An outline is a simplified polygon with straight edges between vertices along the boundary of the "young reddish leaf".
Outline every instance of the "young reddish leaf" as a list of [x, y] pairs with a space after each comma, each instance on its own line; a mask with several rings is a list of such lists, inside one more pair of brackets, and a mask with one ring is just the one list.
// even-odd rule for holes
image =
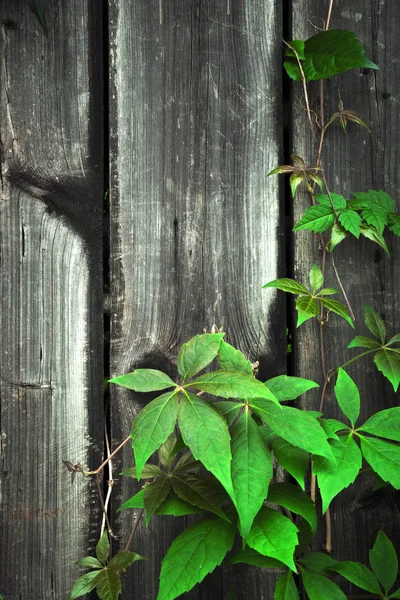
[[248, 545], [263, 555], [276, 559], [282, 562], [292, 570], [296, 572], [296, 568], [293, 559], [294, 550], [298, 542], [297, 532], [298, 530], [294, 523], [287, 518], [281, 513], [263, 505], [255, 519], [248, 538]]
[[214, 359], [217, 356], [224, 333], [217, 333], [213, 334], [209, 334], [197, 335], [181, 347], [178, 357], [178, 370], [184, 381], [193, 376], [210, 364]]
[[394, 547], [389, 539], [381, 529], [378, 533], [374, 546], [369, 553], [369, 557], [370, 563], [375, 575], [382, 585], [387, 595], [394, 584], [396, 580], [398, 571], [398, 559]]
[[109, 380], [110, 383], [114, 383], [123, 387], [140, 392], [158, 391], [174, 387], [176, 387], [176, 383], [167, 375], [160, 371], [152, 369], [136, 369], [135, 371]]

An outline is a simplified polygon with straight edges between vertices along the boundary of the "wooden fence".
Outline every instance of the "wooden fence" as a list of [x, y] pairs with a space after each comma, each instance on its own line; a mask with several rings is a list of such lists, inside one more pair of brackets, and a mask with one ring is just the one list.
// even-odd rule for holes
[[[100, 464], [104, 448], [104, 379], [141, 367], [163, 368], [173, 376], [180, 344], [204, 329], [223, 326], [229, 340], [260, 365], [261, 377], [287, 372], [286, 326], [294, 323], [284, 294], [260, 289], [264, 283], [288, 273], [307, 282], [309, 268], [321, 255], [316, 241], [308, 232], [291, 237], [291, 220], [300, 216], [309, 199], [300, 193], [293, 206], [278, 178], [265, 178], [268, 171], [288, 158], [290, 147], [299, 155], [314, 156], [298, 86], [287, 85], [282, 69], [282, 38], [311, 37], [326, 15], [327, 0], [109, 0], [54, 0], [48, 11], [48, 38], [22, 0], [1, 4], [0, 143], [2, 169], [0, 211], [1, 325], [2, 329], [1, 374], [0, 592], [6, 600], [66, 600], [80, 571], [74, 561], [91, 552], [98, 538], [101, 512], [94, 483], [78, 476], [72, 486], [62, 459], [94, 468]], [[346, 138], [338, 127], [331, 132], [323, 158], [331, 188], [339, 194], [382, 188], [396, 199], [400, 186], [398, 163], [400, 82], [400, 4], [389, 0], [354, 0], [333, 6], [332, 27], [354, 30], [381, 71], [354, 71], [325, 86], [326, 109], [333, 113], [337, 104], [337, 84], [346, 106], [358, 110], [374, 133], [354, 127]], [[391, 239], [389, 260], [368, 241], [348, 241], [336, 250], [336, 264], [362, 330], [363, 304], [370, 304], [383, 315], [391, 332], [399, 329], [400, 244]], [[400, 496], [389, 487], [373, 492], [373, 481], [365, 475], [333, 503], [333, 544], [336, 558], [365, 561], [380, 526], [396, 542]], [[123, 583], [123, 600], [156, 600], [160, 562], [183, 523], [172, 518], [154, 518], [148, 528], [140, 522], [133, 549], [151, 560], [131, 568]], [[222, 567], [184, 598], [218, 600], [234, 589], [238, 599], [272, 600], [276, 574], [253, 568]], [[362, 416], [396, 405], [392, 388], [366, 359], [353, 373], [362, 391]], [[113, 448], [128, 435], [132, 419], [144, 404], [134, 393], [114, 387], [111, 391], [108, 427]], [[291, 373], [319, 380], [318, 330], [309, 323], [294, 335]], [[346, 360], [349, 328], [333, 318], [327, 329], [327, 361], [332, 367]], [[112, 517], [122, 545], [135, 517], [131, 510]], [[136, 490], [131, 481], [118, 481], [112, 497], [114, 510]], [[114, 475], [133, 462], [130, 449], [114, 463]], [[318, 396], [308, 393], [303, 403], [315, 410]], [[335, 405], [329, 391], [326, 409], [335, 417]]]

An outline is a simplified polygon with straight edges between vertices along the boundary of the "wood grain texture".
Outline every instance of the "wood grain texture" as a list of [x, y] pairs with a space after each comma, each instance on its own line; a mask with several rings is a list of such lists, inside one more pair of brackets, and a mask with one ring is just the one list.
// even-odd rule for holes
[[[323, 163], [331, 191], [350, 198], [351, 193], [383, 188], [397, 201], [400, 180], [397, 166], [399, 138], [397, 123], [400, 92], [400, 69], [398, 61], [400, 42], [396, 23], [400, 17], [400, 5], [384, 1], [365, 2], [355, 0], [347, 5], [335, 3], [330, 27], [353, 30], [364, 45], [368, 57], [380, 66], [380, 71], [356, 70], [335, 77], [325, 84], [325, 114], [330, 115], [337, 110], [338, 89], [346, 108], [356, 110], [372, 130], [372, 134], [354, 124], [349, 124], [347, 137], [337, 125], [328, 130], [323, 155]], [[392, 257], [387, 259], [377, 246], [364, 239], [346, 239], [335, 251], [335, 262], [356, 316], [356, 333], [367, 336], [363, 315], [363, 306], [368, 304], [384, 316], [390, 336], [400, 330], [399, 293], [400, 241], [390, 233], [386, 236]], [[383, 528], [400, 551], [398, 543], [399, 494], [388, 487], [373, 493], [373, 479], [366, 474], [360, 478], [332, 503], [333, 555], [340, 559], [368, 561], [368, 551], [372, 546], [379, 528]], [[375, 412], [398, 405], [398, 397], [386, 379], [377, 370], [368, 356], [347, 369], [361, 390], [361, 410], [360, 423]], [[320, 329], [308, 321], [298, 332], [295, 345], [297, 374], [321, 381], [318, 338]], [[346, 349], [355, 332], [344, 322], [332, 315], [325, 329], [327, 369], [335, 368], [357, 354], [356, 350]], [[320, 26], [327, 13], [328, 1], [313, 2], [294, 0], [293, 5], [293, 38], [305, 39], [316, 33], [314, 26]], [[295, 277], [306, 284], [312, 262], [320, 262], [321, 256], [317, 239], [307, 232], [295, 233]], [[313, 163], [315, 159], [305, 113], [299, 106], [300, 88], [294, 87], [294, 151]], [[324, 412], [331, 417], [340, 417], [330, 384]], [[299, 219], [310, 199], [300, 192], [295, 203], [295, 220]], [[310, 392], [303, 400], [303, 407], [317, 409], [319, 404], [318, 392]], [[327, 287], [338, 287], [328, 256], [326, 283]], [[319, 83], [310, 84], [312, 109], [317, 110]], [[324, 533], [322, 528], [317, 550], [323, 546]]]
[[102, 46], [101, 5], [80, 0], [72, 3], [54, 2], [48, 15], [49, 37], [45, 37], [25, 2], [2, 3], [0, 10], [0, 82], [1, 202], [0, 206], [1, 296], [1, 441], [0, 591], [7, 600], [67, 599], [73, 582], [80, 573], [74, 562], [93, 547], [98, 535], [96, 494], [86, 479], [77, 478], [74, 485], [61, 461], [65, 459], [85, 465], [98, 463], [103, 434], [102, 363], [102, 280], [101, 276], [102, 196], [102, 140], [95, 130], [102, 127]]
[[[241, 0], [215, 1], [113, 0], [110, 5], [111, 58], [111, 274], [112, 316], [111, 375], [121, 374], [142, 366], [164, 369], [172, 376], [176, 374], [176, 356], [181, 343], [215, 324], [227, 331], [227, 340], [241, 348], [251, 360], [260, 359], [262, 375], [282, 373], [285, 361], [285, 303], [274, 304], [272, 293], [260, 287], [277, 276], [284, 264], [283, 231], [277, 181], [265, 179], [266, 173], [278, 163], [280, 152], [281, 13], [275, 2], [254, 3]], [[151, 561], [135, 566], [125, 583], [123, 598], [154, 600], [157, 593], [160, 562], [173, 538], [181, 531], [181, 521], [156, 518], [147, 529], [141, 524], [132, 547]], [[272, 598], [272, 577], [253, 571], [218, 570], [185, 598], [221, 599], [232, 586], [240, 597]], [[112, 416], [114, 444], [128, 433], [132, 420], [147, 400], [117, 388], [112, 389]], [[126, 537], [133, 517], [126, 510], [117, 521]], [[127, 484], [123, 488], [123, 499], [134, 492]], [[132, 451], [126, 451], [125, 466], [132, 463]]]

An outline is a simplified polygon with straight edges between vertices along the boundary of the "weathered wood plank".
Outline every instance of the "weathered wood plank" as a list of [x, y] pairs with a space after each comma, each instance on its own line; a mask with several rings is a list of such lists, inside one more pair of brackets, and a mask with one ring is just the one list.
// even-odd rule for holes
[[[161, 368], [174, 375], [179, 344], [214, 325], [223, 326], [229, 341], [242, 349], [251, 359], [261, 359], [261, 374], [283, 372], [286, 360], [284, 303], [274, 304], [271, 293], [261, 290], [262, 285], [276, 276], [283, 266], [284, 253], [277, 182], [264, 179], [267, 171], [277, 164], [280, 149], [281, 11], [274, 2], [256, 3], [241, 0], [215, 1], [112, 0], [110, 7], [111, 53], [111, 268], [112, 324], [111, 366], [112, 376], [143, 366]], [[159, 563], [182, 526], [176, 520], [155, 518], [147, 529], [141, 523], [132, 547], [151, 561], [132, 569], [132, 575], [127, 578], [123, 597], [153, 600], [157, 595]], [[221, 599], [229, 588], [235, 587], [239, 598], [272, 598], [272, 578], [260, 572], [240, 570], [237, 578], [232, 568], [213, 575], [186, 597]], [[144, 400], [127, 391], [112, 389], [112, 416], [114, 444], [126, 435]], [[124, 537], [128, 537], [133, 517], [126, 511], [117, 519]], [[124, 499], [134, 491], [126, 485], [122, 488]], [[125, 466], [132, 463], [131, 451], [126, 451]]]
[[25, 2], [14, 1], [0, 6], [1, 68], [0, 72], [1, 182], [0, 229], [1, 272], [1, 441], [0, 592], [9, 600], [69, 597], [73, 580], [81, 573], [73, 563], [94, 545], [98, 533], [96, 496], [87, 480], [77, 478], [74, 485], [61, 461], [67, 459], [84, 465], [99, 460], [103, 429], [102, 368], [102, 280], [101, 276], [102, 196], [102, 140], [98, 133], [102, 124], [102, 47], [101, 2], [53, 3], [49, 15], [49, 37], [45, 37]]
[[[400, 42], [395, 24], [400, 16], [400, 8], [396, 3], [384, 2], [365, 3], [360, 0], [353, 0], [351, 7], [334, 5], [331, 27], [353, 30], [366, 48], [368, 57], [381, 67], [381, 72], [357, 70], [336, 77], [325, 85], [325, 109], [328, 116], [337, 110], [338, 89], [346, 108], [356, 110], [372, 130], [372, 134], [350, 122], [347, 137], [337, 125], [328, 130], [323, 155], [323, 162], [331, 191], [350, 197], [350, 193], [382, 188], [396, 199], [399, 183], [396, 151], [399, 141], [396, 123], [400, 90], [398, 58]], [[387, 237], [392, 259], [387, 259], [377, 246], [364, 239], [346, 239], [334, 252], [336, 265], [356, 316], [356, 330], [359, 335], [366, 334], [362, 306], [369, 304], [384, 316], [389, 331], [395, 333], [400, 329], [400, 318], [397, 300], [399, 292], [400, 250], [399, 240], [389, 234]], [[333, 539], [333, 555], [341, 559], [368, 561], [368, 549], [372, 547], [378, 528], [383, 528], [396, 545], [399, 515], [395, 492], [388, 488], [373, 493], [373, 478], [362, 477], [332, 503]], [[361, 389], [361, 421], [375, 412], [398, 404], [391, 386], [376, 369], [369, 357], [349, 367], [349, 372]], [[318, 335], [318, 327], [308, 322], [298, 331], [296, 345], [296, 374], [321, 380]], [[356, 354], [356, 350], [345, 350], [355, 334], [347, 324], [332, 316], [325, 328], [327, 369], [335, 368]], [[293, 7], [294, 38], [306, 39], [316, 32], [312, 24], [319, 26], [326, 17], [328, 1], [310, 2], [306, 0], [295, 0]], [[321, 256], [317, 239], [307, 232], [295, 233], [295, 274], [297, 279], [307, 283], [309, 270], [313, 262], [320, 262]], [[305, 112], [295, 102], [293, 150], [314, 164], [315, 154], [308, 141], [310, 137]], [[326, 414], [337, 418], [339, 414], [330, 384], [325, 405]], [[299, 219], [310, 199], [300, 193], [295, 204], [295, 220]], [[318, 409], [319, 399], [317, 392], [307, 394], [302, 404], [309, 409]], [[326, 286], [338, 287], [328, 256]], [[310, 85], [312, 108], [317, 111], [318, 82]], [[318, 550], [324, 543], [322, 529]], [[295, 97], [301, 93], [296, 85]]]

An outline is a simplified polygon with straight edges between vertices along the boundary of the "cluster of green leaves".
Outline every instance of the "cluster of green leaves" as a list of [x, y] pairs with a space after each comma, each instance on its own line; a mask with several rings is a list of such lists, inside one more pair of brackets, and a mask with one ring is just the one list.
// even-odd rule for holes
[[332, 193], [328, 196], [324, 194], [314, 194], [317, 204], [306, 210], [303, 216], [294, 227], [294, 231], [307, 230], [317, 233], [322, 233], [331, 229], [331, 235], [328, 246], [330, 252], [350, 234], [358, 239], [361, 235], [376, 243], [389, 255], [389, 251], [383, 235], [386, 226], [394, 234], [400, 237], [400, 215], [395, 214], [395, 202], [388, 194], [381, 190], [377, 191], [369, 190], [368, 192], [358, 193], [353, 193], [353, 199], [347, 201], [343, 196]]
[[121, 591], [121, 575], [130, 565], [139, 560], [143, 560], [143, 557], [133, 552], [127, 550], [118, 552], [110, 561], [109, 559], [110, 547], [107, 532], [104, 532], [99, 541], [96, 547], [96, 557], [88, 556], [81, 559], [76, 563], [81, 567], [92, 570], [77, 579], [74, 585], [70, 596], [70, 600], [83, 596], [95, 589], [100, 600], [117, 600]]
[[296, 309], [298, 314], [297, 327], [298, 327], [307, 320], [320, 315], [321, 311], [321, 306], [328, 310], [328, 315], [330, 311], [344, 318], [354, 328], [354, 324], [347, 309], [341, 302], [326, 297], [339, 293], [339, 290], [332, 288], [322, 288], [324, 281], [324, 277], [320, 268], [316, 263], [311, 267], [310, 274], [310, 290], [303, 285], [292, 279], [286, 278], [275, 279], [262, 287], [267, 288], [275, 288], [299, 296], [296, 300]]

